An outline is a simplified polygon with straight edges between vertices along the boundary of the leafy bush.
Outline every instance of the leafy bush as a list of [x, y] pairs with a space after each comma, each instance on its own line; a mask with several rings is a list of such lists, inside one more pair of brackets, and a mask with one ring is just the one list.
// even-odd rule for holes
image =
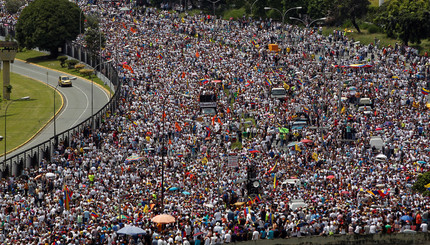
[[84, 76], [88, 76], [90, 78], [94, 71], [93, 69], [81, 69], [79, 70], [80, 74], [82, 74]]
[[419, 192], [423, 195], [426, 196], [430, 196], [430, 191], [424, 186], [430, 183], [430, 172], [426, 172], [426, 173], [418, 175], [418, 177], [414, 184], [413, 183], [412, 189]]
[[370, 34], [372, 34], [380, 32], [380, 28], [377, 26], [373, 24], [371, 25], [369, 25], [369, 27], [367, 29]]
[[86, 66], [83, 64], [77, 64], [73, 67], [77, 70], [80, 70], [84, 68]]
[[245, 8], [242, 8], [238, 9], [232, 9], [225, 12], [223, 18], [226, 19], [234, 18], [235, 19], [239, 19], [243, 17], [244, 14], [245, 16]]
[[66, 60], [66, 63], [68, 67], [68, 69], [71, 69], [75, 67], [75, 64], [76, 66], [79, 62], [79, 61], [75, 59], [70, 59], [72, 60]]
[[6, 11], [10, 14], [15, 14], [19, 11], [20, 7], [22, 7], [25, 3], [25, 1], [21, 0], [7, 0], [5, 5], [6, 9]]
[[60, 62], [61, 67], [65, 67], [65, 63], [66, 65], [65, 61], [69, 58], [66, 56], [59, 56], [58, 55], [57, 60], [61, 61]]

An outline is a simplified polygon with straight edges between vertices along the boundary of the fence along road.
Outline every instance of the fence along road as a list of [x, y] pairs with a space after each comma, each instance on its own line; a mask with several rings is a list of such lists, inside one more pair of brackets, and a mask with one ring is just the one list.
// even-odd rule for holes
[[[57, 134], [61, 132], [69, 129], [79, 124], [91, 116], [91, 81], [77, 77], [77, 79], [72, 81], [74, 86], [70, 87], [62, 87], [58, 86], [57, 89], [62, 95], [64, 99], [64, 103], [63, 110], [56, 115], [56, 130]], [[64, 73], [28, 63], [19, 60], [15, 60], [11, 67], [11, 72], [27, 76], [47, 84], [55, 88], [58, 83], [58, 77], [61, 75], [68, 75]], [[9, 156], [15, 155], [41, 143], [54, 136], [54, 132], [53, 121], [51, 120], [42, 131], [26, 144], [12, 152], [8, 152]], [[94, 83], [93, 91], [94, 101], [93, 99], [94, 106], [93, 111], [96, 112], [108, 103], [109, 99], [109, 95], [107, 91], [98, 86]], [[52, 104], [51, 112], [54, 112], [54, 108]], [[5, 129], [0, 129], [1, 133]]]

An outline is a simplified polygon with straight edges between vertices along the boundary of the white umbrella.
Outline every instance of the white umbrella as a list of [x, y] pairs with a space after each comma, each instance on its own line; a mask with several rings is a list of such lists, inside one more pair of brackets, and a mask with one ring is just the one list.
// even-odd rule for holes
[[375, 159], [377, 161], [383, 161], [387, 160], [387, 156], [381, 153], [382, 154], [378, 154]]
[[131, 236], [135, 235], [146, 234], [146, 232], [142, 229], [138, 227], [134, 226], [126, 226], [116, 232], [119, 234], [126, 235], [131, 235]]
[[55, 174], [53, 173], [46, 173], [45, 177], [48, 178], [55, 177]]
[[131, 9], [127, 7], [123, 7], [119, 9], [122, 11], [128, 11]]

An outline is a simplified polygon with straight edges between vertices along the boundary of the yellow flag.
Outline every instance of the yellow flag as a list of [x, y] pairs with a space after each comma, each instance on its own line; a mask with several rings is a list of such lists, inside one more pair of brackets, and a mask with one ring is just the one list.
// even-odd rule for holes
[[344, 105], [341, 110], [342, 115], [343, 114], [343, 112], [344, 114], [346, 109]]
[[428, 184], [423, 187], [427, 188], [430, 188], [430, 183], [428, 183]]
[[298, 145], [299, 144], [295, 144], [295, 150], [301, 152], [301, 150]]
[[147, 212], [149, 208], [149, 207], [146, 203], [145, 206], [143, 210], [144, 213], [148, 213]]
[[276, 189], [276, 176], [275, 174], [274, 180], [274, 184], [272, 185], [274, 185], [274, 189]]
[[318, 161], [318, 155], [315, 151], [312, 155], [312, 158], [316, 161]]

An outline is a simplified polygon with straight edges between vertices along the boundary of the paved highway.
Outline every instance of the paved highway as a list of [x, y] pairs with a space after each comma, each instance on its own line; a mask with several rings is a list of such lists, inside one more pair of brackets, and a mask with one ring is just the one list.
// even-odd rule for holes
[[[70, 87], [62, 87], [58, 86], [57, 89], [62, 95], [64, 99], [64, 105], [62, 111], [56, 115], [56, 130], [57, 134], [65, 130], [72, 128], [91, 116], [91, 93], [92, 83], [88, 80], [78, 78], [72, 81], [74, 86]], [[16, 59], [11, 66], [11, 72], [27, 76], [47, 84], [55, 88], [58, 83], [58, 79], [60, 75], [68, 75], [64, 73], [28, 63]], [[48, 139], [54, 135], [53, 121], [51, 121], [39, 134], [26, 144], [13, 152], [8, 153], [9, 156], [19, 153]], [[95, 113], [105, 105], [109, 100], [109, 92], [98, 86], [94, 82], [93, 91], [93, 111]], [[52, 104], [52, 113], [54, 109]]]

